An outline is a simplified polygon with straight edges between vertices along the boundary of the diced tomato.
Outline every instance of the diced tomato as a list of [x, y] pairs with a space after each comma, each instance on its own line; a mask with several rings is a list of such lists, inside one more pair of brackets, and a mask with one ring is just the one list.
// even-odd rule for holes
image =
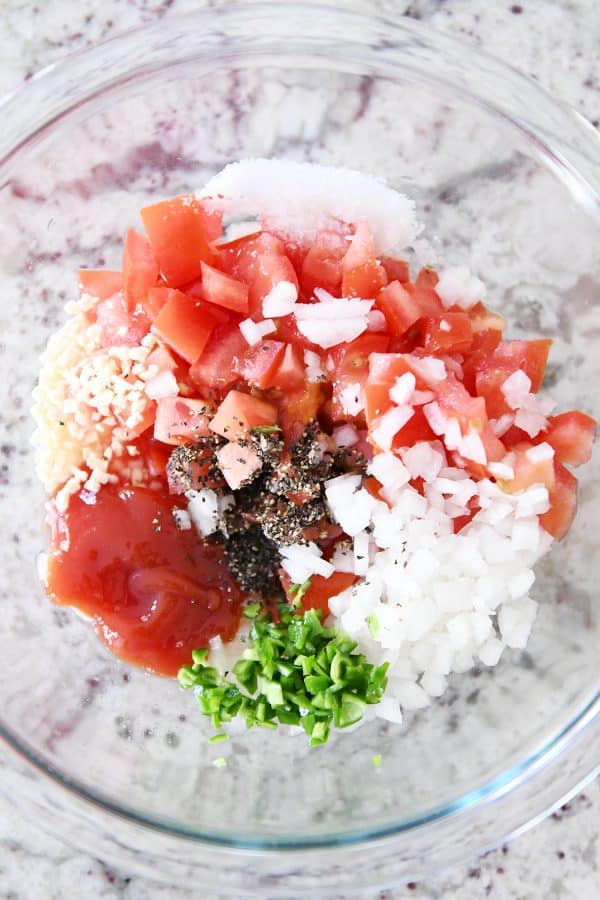
[[120, 346], [134, 346], [140, 343], [141, 339], [148, 333], [149, 323], [144, 315], [137, 312], [131, 316], [126, 309], [122, 294], [118, 293], [98, 303], [95, 308], [96, 320], [102, 330], [102, 343], [103, 347]]
[[394, 450], [401, 448], [410, 447], [418, 441], [430, 441], [435, 439], [435, 436], [429, 425], [421, 407], [415, 407], [413, 415], [409, 420], [397, 433], [394, 437], [392, 444]]
[[409, 281], [409, 266], [408, 262], [384, 255], [381, 258], [381, 262], [386, 272], [389, 282], [396, 281], [401, 283], [405, 283]]
[[249, 292], [249, 315], [256, 320], [264, 318], [262, 310], [263, 300], [276, 284], [282, 281], [292, 282], [298, 289], [298, 280], [292, 264], [288, 258], [282, 254], [273, 253], [260, 255], [257, 260]]
[[435, 287], [438, 281], [438, 276], [436, 272], [428, 268], [423, 268], [420, 271], [415, 282], [407, 282], [404, 286], [407, 291], [418, 305], [421, 311], [421, 316], [437, 316], [442, 315], [445, 311], [440, 299], [435, 291]]
[[205, 348], [216, 323], [210, 312], [198, 304], [191, 298], [177, 290], [169, 289], [169, 295], [152, 326], [153, 331], [187, 362], [192, 363], [199, 358]]
[[202, 400], [172, 397], [159, 400], [156, 409], [156, 416], [154, 428], [154, 438], [166, 444], [177, 445], [192, 442], [198, 438], [209, 434], [208, 426], [209, 420], [209, 408], [206, 402]]
[[155, 439], [151, 433], [147, 432], [138, 440], [137, 443], [149, 473], [152, 478], [165, 477], [166, 466], [171, 452], [171, 447]]
[[342, 289], [343, 259], [348, 249], [348, 242], [345, 236], [338, 232], [325, 230], [318, 233], [302, 263], [300, 280], [302, 290], [308, 298], [312, 295], [316, 287], [322, 288], [335, 296], [340, 296]]
[[202, 203], [191, 195], [184, 195], [149, 206], [141, 210], [141, 217], [155, 256], [158, 261], [161, 273], [167, 284], [172, 287], [178, 287], [200, 276], [200, 261], [212, 263], [215, 256], [209, 245], [220, 231], [216, 214], [207, 212]]
[[[301, 598], [301, 604], [300, 611], [311, 609], [318, 609], [322, 610], [325, 618], [329, 613], [329, 598], [335, 596], [353, 585], [358, 578], [351, 573], [335, 572], [328, 578], [317, 575], [310, 576], [310, 585]], [[280, 570], [280, 577], [282, 585], [286, 593], [287, 600], [290, 605], [294, 605], [295, 594], [290, 594], [291, 580], [284, 570]]]
[[154, 321], [166, 303], [173, 291], [169, 288], [159, 286], [151, 288], [142, 304], [145, 312], [151, 321]]
[[355, 232], [343, 260], [342, 296], [350, 297], [373, 298], [387, 283], [387, 273], [376, 257], [374, 242], [368, 224], [364, 221], [356, 225]]
[[505, 322], [502, 316], [489, 310], [482, 302], [479, 302], [468, 310], [468, 313], [474, 335], [491, 331], [495, 332], [498, 336], [498, 342], [501, 338]]
[[536, 340], [534, 341], [518, 341], [500, 342], [491, 354], [481, 356], [475, 366], [475, 386], [478, 395], [484, 397], [490, 418], [497, 418], [510, 411], [501, 388], [508, 377], [518, 370], [524, 371], [530, 379], [532, 392], [537, 392], [542, 384], [548, 354], [552, 342], [548, 340]]
[[132, 311], [138, 303], [144, 303], [149, 290], [156, 285], [159, 275], [159, 267], [150, 242], [143, 236], [133, 229], [129, 229], [125, 239], [123, 257], [123, 292], [127, 308]]
[[377, 294], [376, 301], [376, 307], [382, 311], [386, 319], [387, 325], [391, 333], [398, 336], [402, 335], [422, 317], [423, 313], [420, 305], [399, 281], [392, 281]]
[[362, 380], [357, 376], [367, 375], [369, 366], [369, 358], [372, 353], [385, 354], [389, 346], [390, 340], [386, 334], [370, 333], [372, 334], [363, 334], [350, 343], [342, 343], [332, 348], [329, 353], [334, 364], [333, 379], [349, 381]]
[[231, 440], [244, 436], [253, 428], [265, 425], [273, 425], [277, 423], [277, 408], [272, 404], [246, 393], [234, 390], [230, 390], [218, 408], [209, 426], [211, 431]]
[[595, 419], [578, 410], [573, 410], [548, 418], [548, 429], [543, 432], [536, 438], [534, 443], [547, 442], [554, 448], [556, 462], [564, 464], [577, 466], [587, 463], [591, 458], [597, 424]]
[[549, 492], [550, 509], [545, 513], [539, 516], [540, 523], [544, 529], [556, 539], [561, 540], [568, 532], [574, 519], [577, 508], [577, 496], [578, 480], [569, 470], [559, 463], [555, 463], [555, 485]]
[[237, 363], [237, 371], [245, 381], [264, 390], [273, 385], [276, 374], [282, 361], [287, 346], [282, 342], [270, 340], [265, 340], [257, 345], [249, 348], [241, 359]]
[[192, 382], [204, 391], [223, 391], [239, 380], [238, 363], [248, 349], [248, 345], [241, 333], [237, 322], [224, 325], [216, 326], [203, 352], [190, 368], [189, 375]]
[[239, 281], [202, 262], [201, 266], [202, 276], [202, 291], [204, 299], [212, 304], [225, 308], [241, 315], [246, 315], [248, 311], [248, 287]]
[[318, 383], [307, 383], [304, 387], [288, 392], [282, 392], [282, 396], [277, 400], [279, 411], [279, 421], [288, 444], [292, 443], [300, 437], [307, 425], [316, 420], [319, 411], [325, 396], [322, 385]]
[[297, 324], [295, 316], [292, 314], [276, 319], [276, 339], [289, 343], [302, 350], [308, 349], [318, 353], [322, 353], [322, 348], [308, 340], [299, 330]]
[[236, 441], [230, 441], [216, 451], [216, 455], [220, 469], [228, 486], [233, 490], [237, 490], [252, 478], [256, 472], [260, 470], [263, 464], [261, 459], [255, 450]]
[[148, 355], [146, 362], [148, 367], [153, 365], [157, 367], [158, 372], [169, 371], [174, 371], [178, 368], [178, 364], [172, 355], [166, 347], [159, 345]]
[[367, 425], [371, 426], [375, 420], [385, 413], [390, 408], [392, 404], [389, 394], [391, 382], [374, 383], [369, 381], [363, 386], [363, 394], [365, 406], [365, 413]]
[[536, 484], [544, 485], [551, 492], [555, 487], [555, 464], [552, 458], [544, 460], [533, 460], [527, 455], [532, 446], [530, 442], [514, 446], [511, 451], [514, 456], [514, 478], [507, 480], [498, 480], [503, 489], [511, 493], [524, 490]]
[[292, 344], [288, 343], [285, 347], [284, 353], [278, 368], [273, 374], [272, 379], [272, 385], [287, 391], [303, 387], [306, 381], [306, 371], [301, 351], [297, 347]]
[[429, 353], [464, 353], [468, 351], [472, 343], [473, 335], [469, 316], [463, 312], [448, 312], [438, 317], [427, 317], [422, 320], [422, 336], [424, 349]]
[[123, 276], [121, 272], [106, 270], [78, 269], [78, 284], [80, 292], [87, 294], [102, 300], [106, 299], [121, 291], [123, 284]]
[[334, 369], [331, 377], [333, 381], [333, 402], [330, 413], [334, 422], [347, 419], [341, 397], [343, 391], [350, 385], [358, 385], [357, 390], [362, 390], [367, 380], [369, 368], [369, 358], [372, 353], [385, 353], [389, 345], [389, 337], [384, 334], [364, 334], [351, 342], [338, 345], [330, 350], [330, 356], [334, 364]]
[[505, 367], [509, 373], [521, 369], [527, 374], [532, 383], [531, 391], [537, 393], [541, 388], [545, 372], [548, 356], [552, 343], [551, 339], [541, 339], [526, 341], [502, 341], [494, 351], [492, 364]]
[[298, 288], [298, 281], [294, 267], [285, 254], [285, 247], [280, 239], [265, 231], [256, 236], [251, 236], [232, 243], [219, 251], [219, 265], [221, 269], [234, 278], [244, 283], [249, 288], [248, 307], [249, 315], [257, 321], [263, 318], [262, 303], [264, 298], [278, 281], [290, 281]]

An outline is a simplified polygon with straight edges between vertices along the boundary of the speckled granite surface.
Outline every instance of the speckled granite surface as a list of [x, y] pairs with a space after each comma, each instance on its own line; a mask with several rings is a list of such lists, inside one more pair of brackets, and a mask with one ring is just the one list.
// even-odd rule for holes
[[[369, 6], [393, 15], [405, 14], [426, 19], [434, 26], [463, 37], [508, 60], [580, 110], [598, 127], [600, 116], [600, 64], [597, 53], [600, 37], [600, 18], [595, 0], [531, 1], [518, 4], [478, 0], [422, 0], [409, 4], [392, 0], [344, 0], [343, 7]], [[595, 784], [563, 810], [507, 847], [436, 878], [381, 895], [395, 900], [406, 897], [468, 900], [488, 896], [503, 898], [600, 898], [600, 876], [596, 862], [600, 828], [600, 792]], [[74, 50], [141, 23], [198, 8], [200, 0], [106, 0], [100, 5], [94, 0], [39, 2], [5, 0], [0, 9], [0, 92], [9, 90], [32, 72]], [[29, 900], [106, 898], [190, 900], [194, 897], [208, 897], [205, 887], [196, 892], [161, 886], [117, 871], [54, 840], [21, 819], [0, 798], [0, 899]]]

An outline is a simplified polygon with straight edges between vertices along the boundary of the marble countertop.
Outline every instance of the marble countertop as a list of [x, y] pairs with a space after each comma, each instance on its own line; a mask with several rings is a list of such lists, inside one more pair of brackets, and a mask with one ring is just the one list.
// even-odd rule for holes
[[[600, 19], [596, 0], [524, 0], [519, 5], [505, 0], [422, 0], [410, 3], [399, 0], [338, 0], [339, 6], [371, 9], [396, 16], [402, 14], [427, 21], [434, 27], [456, 35], [510, 62], [580, 111], [596, 128], [600, 128]], [[594, 784], [540, 825], [500, 849], [449, 872], [403, 888], [378, 894], [379, 900], [398, 900], [410, 897], [419, 900], [473, 900], [489, 896], [518, 900], [592, 898], [600, 896], [600, 785]], [[71, 52], [143, 23], [208, 6], [224, 6], [228, 0], [102, 0], [57, 0], [37, 3], [33, 0], [3, 0], [0, 10], [0, 94], [10, 90], [37, 70]], [[113, 868], [109, 864], [73, 850], [21, 819], [0, 794], [0, 900], [92, 900], [191, 900], [201, 894], [158, 884]], [[10, 774], [0, 769], [0, 780]]]

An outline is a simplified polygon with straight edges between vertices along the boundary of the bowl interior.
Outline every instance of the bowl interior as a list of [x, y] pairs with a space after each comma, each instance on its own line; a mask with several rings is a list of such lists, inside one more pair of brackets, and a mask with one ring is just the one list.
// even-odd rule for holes
[[[523, 769], [573, 723], [597, 693], [598, 616], [594, 601], [598, 573], [598, 454], [582, 475], [579, 516], [570, 535], [542, 564], [534, 594], [542, 606], [527, 652], [509, 651], [494, 672], [482, 666], [452, 678], [448, 692], [429, 709], [407, 716], [403, 727], [375, 721], [314, 751], [299, 737], [250, 731], [216, 746], [208, 742], [211, 730], [176, 683], [144, 674], [109, 656], [80, 617], [45, 601], [36, 577], [35, 558], [44, 546], [42, 492], [33, 470], [29, 408], [41, 349], [62, 318], [62, 305], [76, 294], [76, 269], [81, 266], [118, 268], [122, 234], [138, 223], [137, 210], [149, 201], [196, 188], [229, 161], [250, 156], [274, 156], [348, 166], [381, 176], [413, 195], [426, 228], [425, 260], [468, 264], [488, 285], [488, 304], [506, 317], [509, 336], [554, 338], [547, 388], [560, 406], [600, 414], [597, 390], [600, 263], [598, 229], [551, 153], [520, 126], [445, 84], [432, 68], [397, 65], [393, 71], [347, 54], [288, 49], [261, 55], [245, 49], [210, 59], [176, 60], [153, 71], [142, 68], [85, 100], [37, 133], [4, 163], [0, 194], [0, 269], [4, 299], [0, 307], [0, 518], [2, 557], [0, 644], [4, 665], [0, 706], [7, 731], [36, 761], [79, 790], [116, 808], [179, 832], [249, 845], [296, 844], [354, 838], [404, 827], [475, 802], [482, 793]], [[226, 769], [212, 765], [220, 755], [228, 758]], [[383, 757], [380, 769], [371, 764], [375, 752]]]

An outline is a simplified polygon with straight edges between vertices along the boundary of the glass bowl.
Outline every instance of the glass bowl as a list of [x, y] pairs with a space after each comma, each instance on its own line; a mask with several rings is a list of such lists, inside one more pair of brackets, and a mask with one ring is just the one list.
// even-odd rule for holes
[[[490, 305], [503, 313], [513, 336], [555, 338], [547, 382], [562, 408], [580, 407], [599, 417], [600, 239], [598, 139], [586, 122], [505, 65], [410, 21], [394, 21], [316, 6], [277, 4], [208, 11], [133, 31], [43, 71], [4, 102], [0, 150], [1, 371], [0, 512], [2, 534], [1, 719], [10, 771], [2, 789], [40, 825], [107, 860], [169, 882], [227, 892], [322, 896], [417, 878], [502, 841], [542, 815], [591, 777], [600, 755], [597, 583], [600, 577], [599, 454], [581, 474], [580, 512], [571, 533], [542, 564], [535, 590], [541, 609], [527, 652], [510, 651], [495, 670], [479, 668], [454, 677], [440, 701], [395, 726], [376, 721], [313, 750], [295, 735], [248, 732], [220, 745], [209, 744], [210, 728], [176, 682], [153, 677], [110, 657], [78, 615], [44, 600], [34, 562], [44, 545], [42, 492], [32, 469], [29, 408], [40, 352], [75, 290], [78, 265], [118, 267], [121, 237], [144, 203], [195, 188], [232, 159], [261, 155], [345, 165], [384, 177], [416, 198], [431, 243], [443, 260], [469, 264], [488, 284]], [[226, 768], [212, 765], [224, 755]]]

